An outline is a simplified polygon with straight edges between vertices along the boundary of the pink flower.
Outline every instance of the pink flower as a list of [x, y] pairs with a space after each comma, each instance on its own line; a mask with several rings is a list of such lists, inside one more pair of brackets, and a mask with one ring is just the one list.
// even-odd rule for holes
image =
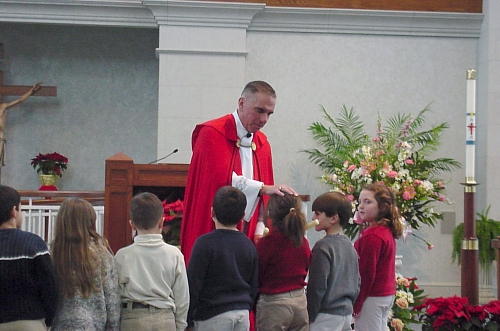
[[391, 322], [391, 326], [397, 331], [402, 331], [404, 327], [404, 323], [400, 319], [396, 318], [393, 318]]
[[414, 179], [414, 184], [417, 185], [421, 185], [422, 183], [422, 181], [417, 179], [415, 181]]
[[350, 165], [348, 168], [348, 171], [351, 172], [356, 169], [356, 165], [352, 164], [354, 165]]
[[414, 163], [414, 161], [410, 159], [406, 159], [405, 162], [406, 164], [413, 165]]
[[397, 171], [392, 170], [388, 172], [387, 175], [388, 177], [393, 178], [397, 177], [398, 173]]
[[431, 244], [429, 245], [428, 246], [428, 250], [432, 250], [435, 246]]
[[353, 202], [355, 198], [354, 195], [351, 194], [347, 196], [350, 201]]
[[396, 305], [401, 308], [404, 309], [408, 309], [409, 306], [408, 301], [404, 298], [398, 298], [396, 301]]
[[406, 191], [405, 190], [402, 194], [403, 199], [408, 201], [408, 200], [412, 199], [410, 192]]
[[408, 279], [403, 277], [398, 277], [397, 280], [397, 284], [400, 285], [407, 287], [409, 287], [410, 283]]

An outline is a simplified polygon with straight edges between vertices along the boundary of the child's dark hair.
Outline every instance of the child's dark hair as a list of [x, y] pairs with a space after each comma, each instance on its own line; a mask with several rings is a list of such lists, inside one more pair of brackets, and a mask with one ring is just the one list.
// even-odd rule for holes
[[347, 226], [352, 215], [352, 206], [351, 202], [348, 197], [344, 194], [339, 192], [326, 192], [319, 196], [315, 199], [312, 205], [312, 210], [316, 212], [324, 212], [327, 217], [331, 217], [337, 214], [339, 218], [339, 223], [341, 227]]
[[148, 230], [153, 228], [157, 226], [160, 220], [164, 214], [163, 205], [157, 196], [151, 193], [147, 192], [143, 192], [133, 197], [130, 204], [130, 211], [131, 219], [137, 228], [144, 230]]
[[306, 218], [301, 209], [302, 202], [298, 196], [291, 195], [286, 192], [284, 196], [272, 195], [269, 200], [267, 207], [269, 217], [272, 219], [272, 226], [284, 234], [286, 238], [290, 239], [295, 247], [302, 245], [305, 231], [306, 222]]
[[18, 210], [21, 199], [20, 195], [17, 190], [16, 190], [11, 187], [3, 185], [0, 185], [0, 225], [7, 222], [12, 218], [11, 213], [13, 207]]
[[378, 204], [379, 212], [374, 222], [377, 224], [385, 225], [388, 226], [391, 231], [393, 236], [397, 239], [402, 236], [403, 230], [403, 224], [401, 221], [401, 217], [397, 207], [395, 197], [393, 192], [391, 188], [389, 188], [383, 184], [370, 184], [365, 186], [362, 190], [370, 191], [374, 193], [374, 197]]
[[243, 192], [238, 189], [231, 186], [222, 186], [217, 192], [213, 200], [212, 206], [216, 217], [218, 221], [222, 224], [227, 226], [232, 225], [238, 224], [245, 214], [245, 210], [247, 203], [246, 197]]

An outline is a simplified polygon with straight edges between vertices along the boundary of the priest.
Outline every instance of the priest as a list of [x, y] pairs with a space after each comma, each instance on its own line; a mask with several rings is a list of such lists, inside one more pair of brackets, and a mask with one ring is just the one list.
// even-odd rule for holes
[[247, 205], [241, 230], [252, 240], [256, 242], [262, 237], [264, 230], [264, 206], [267, 200], [267, 196], [274, 194], [282, 195], [286, 192], [297, 195], [294, 189], [285, 185], [274, 185], [274, 181], [271, 148], [265, 134], [260, 131], [265, 125], [275, 110], [276, 96], [275, 90], [267, 83], [263, 81], [253, 81], [246, 85], [238, 101], [238, 107], [233, 113], [206, 122], [196, 126], [192, 135], [192, 147], [193, 153], [188, 174], [185, 196], [183, 218], [181, 228], [181, 249], [188, 264], [193, 245], [198, 237], [213, 230], [215, 226], [211, 218], [211, 207], [213, 198], [220, 187], [227, 185], [231, 185], [241, 190], [247, 196]]

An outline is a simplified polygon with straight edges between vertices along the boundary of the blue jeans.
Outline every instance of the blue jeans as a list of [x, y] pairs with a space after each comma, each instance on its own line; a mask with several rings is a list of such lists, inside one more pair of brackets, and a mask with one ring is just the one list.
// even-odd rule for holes
[[233, 310], [215, 316], [209, 319], [201, 321], [194, 321], [194, 331], [248, 331], [250, 326], [249, 317], [249, 310]]

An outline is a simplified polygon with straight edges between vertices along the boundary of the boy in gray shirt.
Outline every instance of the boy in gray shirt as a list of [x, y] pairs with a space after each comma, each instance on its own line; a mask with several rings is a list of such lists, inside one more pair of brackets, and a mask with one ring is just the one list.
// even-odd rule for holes
[[351, 321], [353, 310], [353, 304], [359, 294], [360, 284], [360, 279], [357, 254], [349, 238], [343, 234], [343, 226], [347, 224], [352, 214], [351, 202], [344, 194], [337, 192], [327, 192], [316, 198], [312, 204], [313, 218], [320, 222], [315, 227], [316, 231], [326, 231], [326, 236], [315, 244], [312, 251], [312, 258], [309, 270], [309, 279], [307, 289], [307, 301], [310, 324], [310, 331], [342, 331], [351, 330]]

